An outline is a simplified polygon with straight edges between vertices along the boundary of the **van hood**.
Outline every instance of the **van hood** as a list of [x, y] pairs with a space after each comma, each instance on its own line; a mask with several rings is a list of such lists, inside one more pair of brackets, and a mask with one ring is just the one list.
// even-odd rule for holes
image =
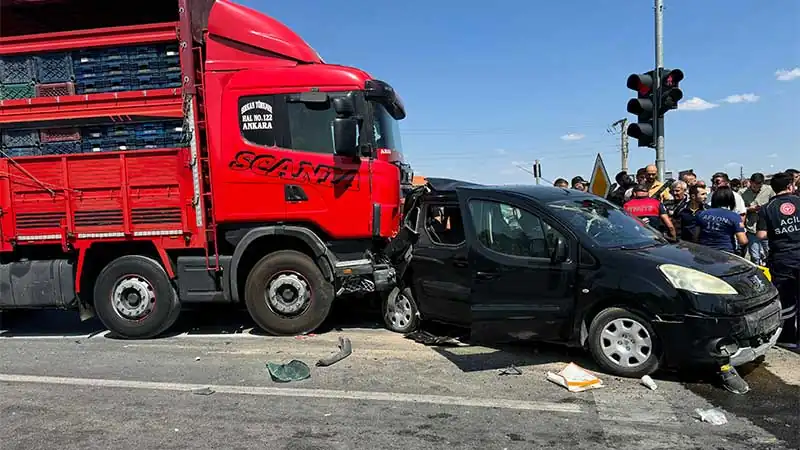
[[728, 253], [688, 242], [675, 243], [633, 250], [618, 250], [631, 256], [648, 259], [657, 265], [666, 264], [673, 264], [691, 268], [718, 277], [726, 277], [754, 269], [753, 265], [744, 259]]

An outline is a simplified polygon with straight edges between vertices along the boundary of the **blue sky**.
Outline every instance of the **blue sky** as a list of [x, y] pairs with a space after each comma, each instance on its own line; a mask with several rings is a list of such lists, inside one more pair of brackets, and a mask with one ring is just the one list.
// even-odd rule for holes
[[[387, 2], [354, 0], [345, 3], [316, 0], [271, 1], [239, 0], [274, 17], [295, 30], [329, 62], [359, 67], [395, 86], [406, 104], [408, 116], [401, 124], [405, 156], [419, 175], [460, 178], [485, 183], [530, 183], [532, 176], [516, 166], [529, 168], [535, 158], [541, 160], [545, 179], [570, 178], [578, 173], [588, 179], [597, 153], [601, 153], [611, 177], [620, 169], [619, 137], [606, 132], [611, 123], [621, 118], [635, 119], [624, 110], [633, 92], [624, 87], [628, 74], [653, 68], [653, 2], [649, 0], [555, 2], [514, 0], [473, 3], [452, 0]], [[737, 177], [743, 165], [746, 176], [755, 171], [770, 172], [800, 166], [800, 5], [800, 0], [665, 0], [664, 38], [665, 66], [684, 70], [682, 107], [666, 117], [666, 158], [668, 171], [692, 168], [705, 178], [722, 169]], [[638, 148], [631, 139], [630, 164], [632, 171], [654, 160], [654, 149]]]

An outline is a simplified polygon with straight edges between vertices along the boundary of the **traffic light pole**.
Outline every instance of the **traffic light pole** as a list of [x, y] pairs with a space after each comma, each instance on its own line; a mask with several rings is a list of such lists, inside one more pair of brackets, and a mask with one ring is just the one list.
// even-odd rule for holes
[[661, 109], [660, 98], [662, 78], [663, 60], [663, 0], [654, 0], [655, 10], [655, 75], [654, 84], [655, 92], [659, 94], [655, 96], [653, 105], [655, 118], [653, 125], [655, 125], [656, 153], [656, 164], [659, 180], [664, 181], [665, 177], [664, 125], [663, 118], [660, 118], [659, 110]]

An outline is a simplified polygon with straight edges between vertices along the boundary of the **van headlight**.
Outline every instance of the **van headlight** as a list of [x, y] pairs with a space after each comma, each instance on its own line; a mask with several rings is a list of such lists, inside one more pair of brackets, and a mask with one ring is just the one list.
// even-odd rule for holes
[[717, 277], [689, 268], [682, 266], [670, 264], [665, 264], [658, 267], [662, 273], [676, 289], [681, 289], [701, 294], [724, 295], [737, 295], [738, 293], [731, 285]]

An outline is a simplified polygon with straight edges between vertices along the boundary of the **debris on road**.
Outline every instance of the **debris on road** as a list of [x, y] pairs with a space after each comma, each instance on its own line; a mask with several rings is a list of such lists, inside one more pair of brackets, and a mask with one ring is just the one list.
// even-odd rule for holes
[[640, 380], [642, 384], [652, 390], [656, 390], [657, 386], [653, 379], [648, 375], [644, 375]]
[[566, 388], [571, 392], [581, 392], [590, 389], [603, 387], [602, 380], [574, 363], [569, 363], [560, 373], [547, 372], [547, 379], [552, 382]]
[[201, 360], [201, 358], [200, 357], [196, 357], [195, 360], [196, 362]]
[[273, 381], [280, 382], [300, 381], [305, 379], [310, 378], [310, 369], [304, 362], [297, 360], [293, 360], [285, 364], [281, 364], [270, 362], [265, 363]]
[[512, 364], [506, 368], [502, 369], [500, 369], [498, 375], [522, 375], [522, 371], [514, 365]]
[[701, 421], [710, 423], [713, 425], [723, 425], [728, 423], [727, 419], [725, 415], [722, 411], [713, 408], [705, 410], [698, 408], [695, 411]]
[[464, 345], [456, 337], [448, 336], [438, 336], [426, 331], [418, 330], [407, 334], [406, 333], [405, 337], [427, 346], [460, 346]]
[[192, 391], [193, 394], [198, 395], [206, 396], [214, 394], [215, 392], [214, 390], [208, 387], [197, 389], [196, 389]]
[[344, 359], [349, 356], [352, 352], [352, 347], [349, 338], [345, 337], [339, 337], [339, 343], [338, 345], [340, 350], [336, 353], [321, 359], [315, 364], [319, 367], [326, 367], [334, 364]]

